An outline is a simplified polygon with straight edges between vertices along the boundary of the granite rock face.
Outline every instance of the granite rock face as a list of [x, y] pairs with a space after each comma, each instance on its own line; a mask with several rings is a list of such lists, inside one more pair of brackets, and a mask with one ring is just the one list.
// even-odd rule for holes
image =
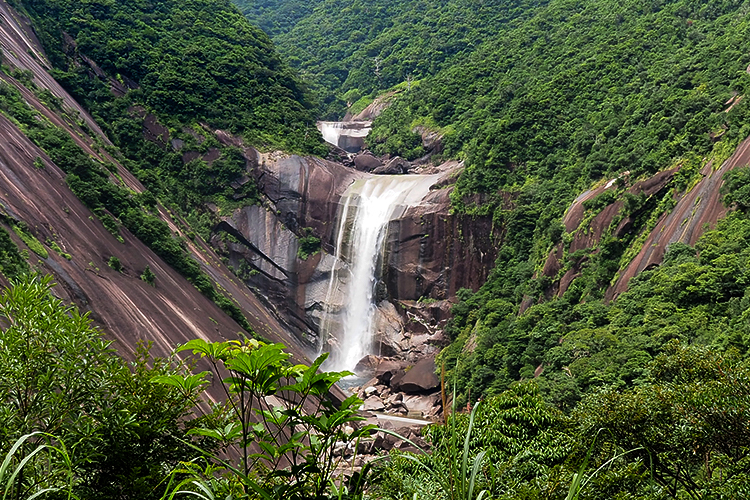
[[[331, 275], [342, 264], [333, 257], [337, 244], [342, 197], [351, 183], [374, 175], [337, 163], [320, 159], [280, 154], [261, 154], [250, 148], [244, 148], [251, 172], [265, 196], [264, 205], [246, 207], [224, 215], [212, 243], [228, 253], [230, 263], [249, 287], [261, 290], [283, 317], [297, 329], [298, 335], [313, 344], [318, 343], [317, 333], [324, 315], [324, 303], [329, 290], [333, 291], [330, 307], [334, 312], [342, 308], [346, 299], [345, 283], [331, 283]], [[494, 264], [496, 239], [489, 219], [456, 217], [449, 214], [449, 187], [431, 191], [420, 204], [403, 209], [401, 215], [389, 224], [382, 276], [378, 290], [379, 303], [376, 314], [376, 339], [375, 354], [396, 356], [413, 361], [426, 354], [435, 353], [443, 337], [435, 337], [450, 305], [425, 310], [415, 306], [417, 300], [428, 298], [430, 302], [450, 300], [459, 288], [478, 288]], [[299, 241], [306, 233], [320, 239], [320, 251], [304, 260], [298, 257]], [[438, 185], [451, 178], [461, 166], [456, 162], [444, 165]], [[409, 168], [403, 160], [395, 158], [388, 163], [395, 168]], [[222, 241], [222, 232], [231, 235], [230, 241]], [[436, 320], [430, 312], [435, 312], [440, 318]]]
[[[102, 222], [72, 193], [65, 180], [65, 173], [10, 120], [0, 115], [0, 211], [4, 214], [3, 227], [24, 222], [38, 241], [51, 247], [44, 258], [28, 251], [30, 264], [44, 273], [54, 275], [53, 293], [85, 312], [113, 343], [113, 347], [125, 358], [131, 357], [141, 341], [153, 342], [152, 355], [168, 356], [177, 344], [196, 338], [215, 341], [236, 337], [241, 327], [162, 259], [124, 228], [120, 228], [121, 241], [103, 227]], [[90, 156], [99, 162], [115, 164], [121, 184], [135, 192], [145, 191], [140, 182], [101, 145], [112, 145], [95, 121], [47, 72], [51, 67], [28, 20], [4, 2], [0, 2], [0, 42], [4, 64], [14, 69], [29, 71], [36, 86], [59, 98], [64, 111], [80, 118], [73, 122], [46, 105], [18, 81], [5, 76], [0, 77], [4, 83], [16, 87], [31, 108], [65, 133]], [[198, 239], [192, 241], [185, 232], [183, 224], [160, 207], [157, 214], [174, 233], [184, 238], [186, 248], [213, 282], [232, 296], [254, 329], [269, 340], [283, 342], [301, 363], [310, 352], [290, 332], [283, 319], [238, 280], [221, 261], [213, 249]], [[152, 134], [160, 145], [167, 146], [168, 129], [162, 130], [156, 121], [149, 119], [144, 135]], [[147, 266], [156, 276], [153, 287], [139, 278]], [[106, 265], [113, 255], [122, 263], [122, 271], [118, 272]], [[11, 229], [9, 233], [21, 250], [27, 248]], [[95, 63], [88, 61], [89, 66], [95, 71]], [[7, 285], [1, 277], [0, 284]]]

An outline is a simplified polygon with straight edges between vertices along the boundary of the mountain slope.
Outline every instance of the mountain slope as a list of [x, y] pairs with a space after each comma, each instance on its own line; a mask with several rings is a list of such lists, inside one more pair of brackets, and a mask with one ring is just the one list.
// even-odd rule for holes
[[[499, 0], [464, 2], [445, 0], [434, 2], [419, 0], [396, 2], [388, 0], [363, 1], [326, 0], [316, 3], [309, 14], [301, 16], [292, 26], [274, 33], [274, 42], [293, 67], [298, 69], [321, 97], [323, 116], [333, 118], [344, 116], [344, 101], [354, 102], [363, 97], [408, 80], [414, 81], [434, 74], [471, 53], [486, 40], [495, 36], [517, 21], [530, 15], [540, 2]], [[235, 2], [245, 11], [257, 11], [251, 19], [263, 26], [273, 22], [292, 6], [293, 2], [246, 2]]]
[[[4, 2], [0, 4], [3, 21], [0, 30], [3, 57], [0, 75], [0, 162], [2, 223], [37, 271], [52, 274], [59, 284], [55, 291], [85, 309], [106, 332], [122, 355], [129, 356], [141, 341], [155, 342], [154, 355], [168, 355], [177, 343], [197, 337], [212, 339], [235, 337], [242, 329], [215, 302], [262, 336], [287, 343], [301, 360], [307, 351], [286, 333], [288, 328], [221, 264], [220, 258], [199, 238], [190, 241], [187, 223], [150, 199], [142, 184], [115, 158], [120, 155], [89, 114], [48, 74], [49, 64], [27, 21]], [[73, 177], [84, 178], [101, 179], [91, 186], [105, 191], [105, 195], [130, 207], [130, 218], [136, 214], [154, 230], [167, 229], [168, 238], [146, 240], [156, 251], [144, 244], [116, 218], [114, 212], [74, 188]], [[177, 271], [182, 263], [192, 270], [192, 283]], [[147, 267], [153, 274], [150, 285], [142, 276]], [[137, 224], [132, 227], [139, 232], [147, 225]], [[179, 235], [172, 247], [172, 234]], [[4, 271], [6, 280], [14, 274]], [[168, 254], [177, 260], [164, 260]]]
[[[746, 96], [750, 84], [747, 3], [731, 0], [707, 3], [690, 0], [635, 2], [553, 0], [526, 4], [506, 2], [424, 5], [418, 2], [322, 3], [286, 33], [276, 35], [277, 44], [324, 90], [343, 93], [350, 102], [374, 90], [397, 85], [393, 105], [377, 118], [367, 143], [374, 152], [416, 159], [425, 152], [420, 135], [438, 134], [442, 157], [464, 159], [466, 166], [452, 194], [454, 211], [493, 218], [495, 230], [503, 235], [495, 270], [479, 292], [463, 291], [448, 332], [455, 342], [442, 354], [449, 368], [455, 367], [463, 394], [499, 393], [519, 379], [537, 376], [548, 398], [569, 409], [583, 393], [605, 385], [622, 386], [634, 383], [670, 337], [727, 347], [746, 335], [732, 317], [743, 312], [744, 274], [726, 271], [732, 241], [744, 253], [743, 216], [737, 212], [702, 239], [703, 223], [714, 224], [723, 213], [720, 172], [743, 165], [742, 154], [718, 170], [750, 132], [750, 109]], [[659, 327], [642, 319], [653, 305], [665, 311]], [[648, 272], [625, 292], [629, 278], [660, 263], [666, 254], [663, 271]], [[678, 245], [681, 241], [716, 250], [705, 257]], [[704, 311], [705, 334], [695, 330], [687, 318]], [[669, 294], [657, 285], [666, 275], [675, 280]], [[737, 180], [724, 189], [743, 190], [742, 173], [732, 173]], [[695, 304], [684, 298], [691, 292], [702, 298]], [[605, 349], [606, 339], [624, 339]], [[622, 295], [611, 306], [604, 298]], [[721, 285], [707, 276], [725, 276]], [[730, 206], [737, 196], [729, 192]]]

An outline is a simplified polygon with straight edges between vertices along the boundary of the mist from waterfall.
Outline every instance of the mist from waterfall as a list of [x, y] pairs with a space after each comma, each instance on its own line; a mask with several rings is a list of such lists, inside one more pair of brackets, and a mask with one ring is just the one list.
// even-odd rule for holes
[[[357, 181], [348, 189], [343, 198], [335, 251], [336, 264], [329, 283], [326, 300], [326, 309], [321, 322], [321, 333], [324, 338], [332, 339], [331, 355], [325, 369], [342, 370], [352, 370], [361, 358], [372, 353], [376, 304], [376, 287], [382, 262], [384, 244], [390, 220], [401, 215], [406, 207], [418, 204], [427, 194], [431, 185], [437, 181], [438, 176], [401, 175], [397, 176], [377, 176]], [[343, 298], [340, 310], [335, 310], [334, 303], [337, 296]]]

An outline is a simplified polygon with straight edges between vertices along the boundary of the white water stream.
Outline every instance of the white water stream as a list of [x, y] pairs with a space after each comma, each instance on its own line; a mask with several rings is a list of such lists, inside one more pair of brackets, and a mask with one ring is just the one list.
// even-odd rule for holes
[[[376, 306], [375, 291], [389, 221], [402, 215], [404, 208], [420, 203], [439, 176], [400, 175], [396, 176], [376, 176], [353, 183], [343, 197], [335, 251], [337, 265], [331, 274], [326, 297], [326, 309], [321, 322], [321, 335], [331, 343], [331, 355], [325, 369], [338, 370], [352, 370], [360, 359], [372, 352]], [[337, 296], [344, 298], [338, 309], [334, 303]]]
[[329, 143], [351, 152], [359, 151], [363, 145], [363, 139], [367, 136], [371, 129], [371, 122], [367, 121], [347, 122], [322, 122], [317, 122], [317, 126], [321, 133], [325, 141]]

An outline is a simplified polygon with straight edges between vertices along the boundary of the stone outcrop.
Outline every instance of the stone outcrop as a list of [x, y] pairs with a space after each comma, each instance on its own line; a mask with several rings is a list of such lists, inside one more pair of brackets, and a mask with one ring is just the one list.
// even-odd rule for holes
[[356, 156], [353, 161], [356, 169], [360, 171], [366, 172], [370, 172], [382, 166], [383, 164], [381, 160], [370, 153], [365, 153]]
[[354, 116], [349, 116], [343, 121], [372, 121], [391, 105], [397, 92], [393, 91], [379, 96], [363, 110]]
[[[702, 178], [687, 192], [675, 195], [675, 207], [663, 214], [640, 246], [638, 253], [619, 274], [615, 283], [606, 290], [605, 297], [609, 301], [626, 290], [630, 279], [646, 269], [660, 264], [669, 245], [678, 242], [694, 245], [707, 228], [713, 227], [727, 212], [722, 203], [720, 190], [725, 172], [750, 163], [750, 138], [739, 145], [734, 154], [717, 169], [712, 162], [707, 163], [700, 172]], [[585, 217], [584, 203], [607, 191], [616, 189], [616, 179], [581, 194], [574, 200], [563, 219], [565, 230], [573, 235], [567, 250], [561, 242], [550, 251], [541, 274], [553, 280], [548, 295], [562, 295], [581, 272], [583, 261], [573, 262], [568, 270], [561, 275], [565, 255], [581, 250], [595, 248], [616, 217], [620, 216], [624, 205], [624, 199], [617, 200], [605, 207], [582, 228]], [[640, 197], [644, 200], [664, 196], [671, 187], [670, 182], [680, 167], [678, 166], [658, 173], [647, 179], [636, 182], [627, 190], [628, 194]], [[620, 237], [635, 230], [637, 211], [621, 218], [611, 234]], [[532, 301], [526, 301], [527, 307]]]
[[[261, 290], [302, 337], [315, 344], [332, 271], [341, 264], [334, 259], [342, 194], [353, 181], [373, 175], [326, 160], [280, 154], [261, 154], [251, 148], [244, 148], [250, 171], [266, 198], [263, 206], [245, 207], [223, 217], [212, 243], [227, 252], [229, 263], [250, 287]], [[494, 264], [496, 238], [489, 218], [454, 217], [450, 213], [450, 187], [432, 190], [420, 205], [405, 208], [402, 215], [390, 223], [377, 318], [376, 354], [400, 356], [411, 361], [436, 352], [445, 340], [439, 332], [439, 327], [446, 318], [450, 299], [460, 287], [478, 288]], [[298, 242], [306, 228], [321, 241], [321, 251], [303, 260], [297, 257]], [[456, 161], [441, 167], [437, 185], [443, 185], [462, 167]], [[345, 290], [332, 298], [334, 310], [343, 304]], [[428, 298], [432, 306], [426, 309], [415, 301]], [[398, 157], [389, 161], [394, 166], [409, 165]], [[230, 136], [218, 136], [222, 142], [238, 145]], [[222, 233], [232, 235], [228, 241], [222, 241]]]
[[607, 291], [606, 298], [610, 300], [626, 290], [630, 279], [648, 267], [660, 264], [670, 243], [679, 242], [694, 245], [707, 228], [715, 226], [716, 222], [726, 214], [720, 191], [724, 174], [733, 169], [750, 164], [750, 139], [746, 139], [738, 147], [732, 156], [715, 170], [711, 161], [701, 171], [702, 179], [687, 193], [678, 200], [674, 208], [662, 216], [643, 244], [639, 253], [627, 267], [614, 285]]
[[409, 162], [399, 157], [391, 158], [387, 163], [372, 170], [372, 173], [378, 175], [396, 175], [405, 174], [409, 172], [410, 166]]

